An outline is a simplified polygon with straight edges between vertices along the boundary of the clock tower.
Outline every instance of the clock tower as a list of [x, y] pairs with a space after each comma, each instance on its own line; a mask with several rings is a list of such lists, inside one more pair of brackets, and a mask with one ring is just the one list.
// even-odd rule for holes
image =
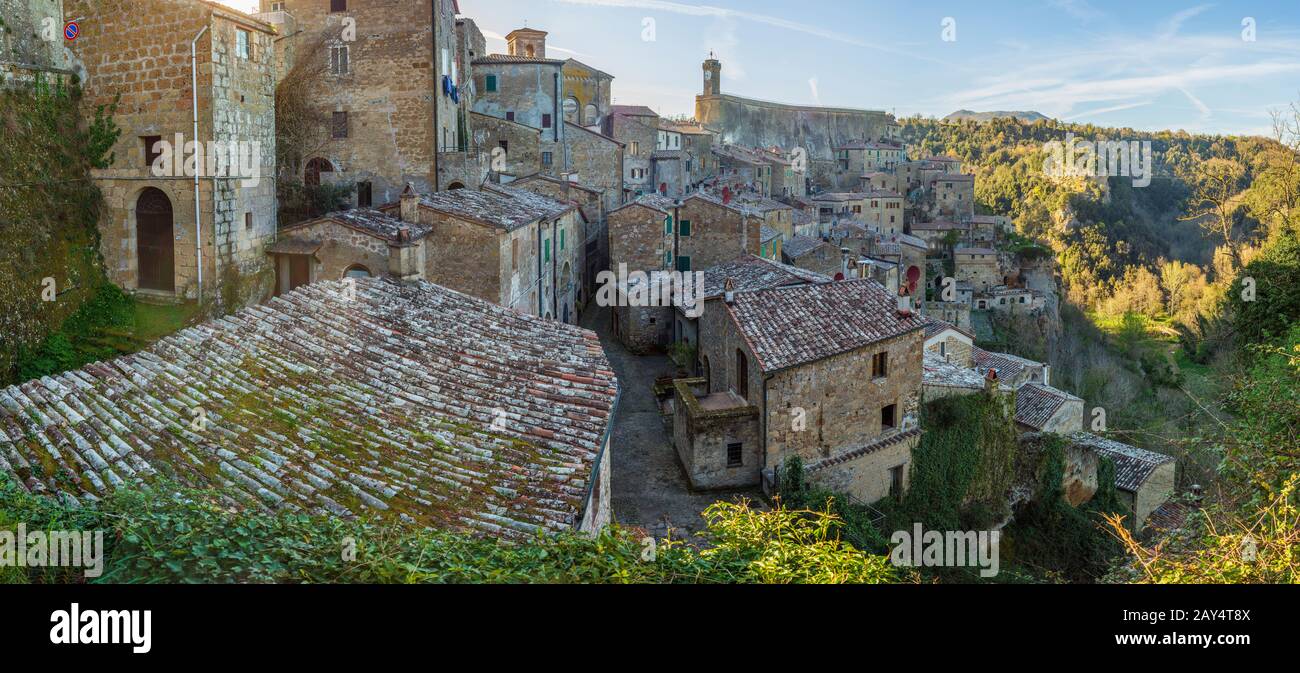
[[710, 54], [710, 58], [703, 63], [703, 94], [706, 96], [717, 96], [721, 95], [720, 83], [721, 77], [721, 63]]

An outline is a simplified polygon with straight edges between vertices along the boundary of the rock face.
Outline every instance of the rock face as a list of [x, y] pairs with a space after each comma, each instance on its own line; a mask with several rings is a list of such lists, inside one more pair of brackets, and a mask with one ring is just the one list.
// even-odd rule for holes
[[[1066, 500], [1071, 506], [1078, 506], [1091, 500], [1098, 488], [1097, 473], [1099, 460], [1096, 452], [1074, 443], [1069, 443], [1063, 449], [1062, 491]], [[1045, 433], [1027, 433], [1020, 438], [1020, 449], [1016, 463], [1016, 482], [1012, 489], [1014, 493], [1023, 493], [1023, 499], [1013, 505], [1031, 502], [1037, 495], [1044, 476], [1042, 471], [1045, 455], [1046, 441], [1053, 436]]]

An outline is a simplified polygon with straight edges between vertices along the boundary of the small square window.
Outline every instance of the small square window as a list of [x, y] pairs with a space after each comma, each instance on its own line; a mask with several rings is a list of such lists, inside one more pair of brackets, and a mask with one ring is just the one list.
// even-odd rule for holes
[[[498, 88], [497, 75], [487, 75], [485, 78], [485, 92], [497, 92]], [[512, 118], [512, 113], [508, 113], [508, 118]]]
[[332, 116], [332, 138], [337, 139], [343, 139], [348, 138], [349, 128], [349, 123], [348, 112], [344, 111], [335, 111]]
[[888, 352], [873, 354], [872, 365], [872, 378], [882, 378], [888, 376]]
[[347, 0], [331, 0], [330, 7], [330, 12], [343, 12], [347, 11]]
[[246, 230], [251, 230], [253, 227], [253, 215], [251, 212], [247, 212], [244, 217], [245, 225]]
[[542, 127], [548, 129], [552, 127], [552, 114], [542, 114]]
[[372, 182], [359, 182], [357, 185], [357, 199], [359, 207], [370, 207], [373, 205], [372, 190]]
[[350, 73], [350, 52], [348, 46], [338, 46], [330, 48], [330, 70], [333, 75], [344, 75]]
[[743, 465], [743, 443], [729, 443], [727, 446], [727, 463], [728, 467], [739, 467]]
[[881, 413], [881, 421], [882, 431], [895, 428], [896, 426], [896, 405], [891, 404], [882, 408]]
[[515, 121], [515, 112], [511, 111], [507, 111], [509, 112], [506, 112], [506, 120], [509, 121]]
[[542, 165], [547, 166], [551, 166], [553, 162], [553, 152], [542, 152]]

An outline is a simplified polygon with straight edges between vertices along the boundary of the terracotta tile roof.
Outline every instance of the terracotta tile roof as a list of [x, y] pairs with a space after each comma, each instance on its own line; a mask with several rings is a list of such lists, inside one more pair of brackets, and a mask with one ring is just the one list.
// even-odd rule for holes
[[973, 347], [972, 352], [975, 368], [984, 376], [991, 369], [997, 370], [999, 380], [1009, 380], [1017, 378], [1028, 368], [1042, 366], [1042, 364], [1021, 357], [1003, 353], [990, 352], [978, 347]]
[[[214, 489], [225, 505], [345, 516], [378, 514], [431, 526], [509, 536], [569, 528], [579, 519], [613, 411], [618, 382], [595, 334], [562, 323], [534, 318], [426, 282], [407, 287], [383, 278], [311, 284], [267, 303], [178, 332], [135, 354], [0, 390], [0, 468], [30, 491], [90, 502], [121, 486], [167, 476], [183, 485]], [[197, 408], [204, 411], [205, 424], [196, 424]]]
[[318, 240], [305, 240], [293, 238], [281, 238], [267, 248], [266, 253], [273, 254], [314, 255], [324, 244]]
[[766, 225], [762, 225], [760, 229], [760, 242], [765, 243], [781, 237], [781, 232]]
[[919, 436], [922, 431], [918, 428], [912, 428], [871, 442], [863, 446], [848, 450], [831, 457], [808, 463], [805, 467], [806, 472], [813, 472], [846, 462], [878, 451]]
[[1085, 446], [1096, 450], [1099, 455], [1111, 458], [1116, 467], [1116, 488], [1132, 493], [1137, 491], [1158, 467], [1176, 460], [1170, 456], [1142, 449], [1116, 441], [1085, 432], [1078, 432], [1070, 435], [1070, 439], [1077, 445]]
[[656, 192], [652, 192], [641, 196], [611, 211], [611, 213], [618, 212], [635, 205], [647, 207], [660, 212], [666, 215], [671, 213], [677, 202]]
[[1014, 421], [1039, 431], [1043, 430], [1059, 410], [1068, 402], [1083, 400], [1064, 391], [1036, 382], [1030, 382], [1021, 386], [1017, 391]]
[[419, 240], [433, 231], [433, 226], [420, 223], [407, 223], [380, 210], [368, 208], [357, 209], [332, 213], [325, 217], [354, 228], [363, 230], [389, 241], [396, 241], [399, 229], [405, 227], [411, 231], [411, 240]]
[[1145, 524], [1145, 528], [1160, 532], [1172, 531], [1183, 527], [1186, 523], [1187, 516], [1197, 508], [1177, 500], [1172, 500], [1162, 504], [1149, 515]]
[[925, 328], [925, 336], [927, 339], [941, 333], [946, 330], [953, 330], [973, 340], [975, 337], [972, 333], [948, 322], [938, 319], [926, 316]]
[[783, 242], [782, 249], [783, 254], [793, 259], [803, 256], [813, 251], [826, 243], [819, 238], [797, 235], [789, 238]]
[[762, 371], [766, 373], [808, 363], [922, 329], [923, 321], [919, 314], [899, 315], [897, 299], [878, 283], [868, 278], [765, 290], [737, 294], [733, 303], [726, 305], [733, 320], [748, 343]]
[[472, 65], [515, 64], [541, 64], [563, 66], [567, 61], [537, 57], [532, 57], [501, 54], [489, 54], [472, 60]]
[[827, 192], [807, 197], [815, 203], [820, 202], [837, 202], [860, 201], [868, 198], [868, 194], [859, 192]]
[[731, 278], [735, 292], [746, 292], [798, 284], [831, 282], [831, 278], [818, 273], [777, 262], [754, 255], [747, 254], [734, 260], [713, 266], [704, 270], [704, 282], [700, 290], [700, 297], [707, 298], [723, 296], [726, 279]]
[[742, 194], [734, 197], [734, 200], [744, 204], [746, 207], [759, 212], [769, 212], [779, 210], [794, 210], [791, 206], [782, 202], [752, 194]]
[[[573, 204], [560, 202], [524, 189], [500, 185], [485, 185], [482, 190], [462, 189], [437, 192], [420, 196], [420, 205], [446, 214], [484, 223], [511, 231], [541, 219], [555, 218], [577, 207]], [[386, 213], [398, 208], [399, 204], [389, 204], [382, 207]]]
[[610, 114], [622, 116], [649, 116], [658, 117], [659, 115], [652, 109], [646, 106], [634, 105], [610, 105]]

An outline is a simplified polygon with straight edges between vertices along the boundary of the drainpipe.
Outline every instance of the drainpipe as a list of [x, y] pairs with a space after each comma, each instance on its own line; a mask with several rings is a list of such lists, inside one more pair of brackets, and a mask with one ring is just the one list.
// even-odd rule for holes
[[551, 230], [552, 254], [552, 266], [551, 270], [552, 280], [552, 304], [553, 308], [552, 315], [555, 320], [562, 320], [559, 310], [559, 298], [558, 273], [557, 269], [559, 253], [559, 242], [557, 236], [557, 226], [560, 220], [556, 220], [552, 222]]
[[[197, 267], [198, 299], [200, 306], [203, 301], [203, 262], [201, 241], [200, 189], [199, 172], [196, 165], [193, 187], [196, 245]], [[198, 144], [197, 75], [197, 42], [209, 31], [209, 26], [205, 25], [191, 42], [192, 92], [193, 141]]]

